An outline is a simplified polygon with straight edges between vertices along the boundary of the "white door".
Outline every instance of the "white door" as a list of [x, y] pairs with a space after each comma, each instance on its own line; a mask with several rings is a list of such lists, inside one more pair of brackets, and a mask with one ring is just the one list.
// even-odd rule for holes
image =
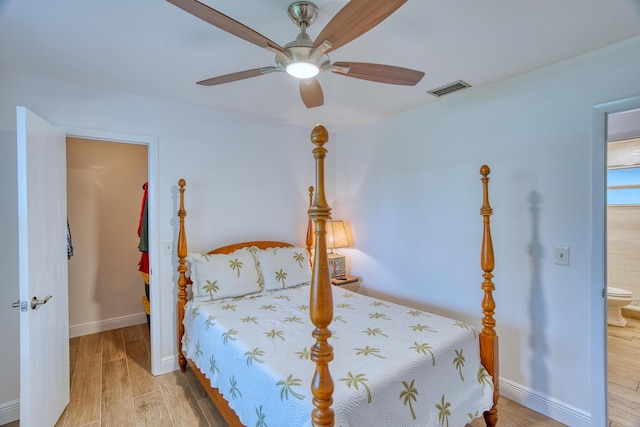
[[54, 426], [69, 401], [70, 384], [69, 355], [67, 244], [66, 179], [66, 139], [65, 134], [23, 107], [17, 107], [17, 140], [18, 202], [20, 317], [20, 427]]

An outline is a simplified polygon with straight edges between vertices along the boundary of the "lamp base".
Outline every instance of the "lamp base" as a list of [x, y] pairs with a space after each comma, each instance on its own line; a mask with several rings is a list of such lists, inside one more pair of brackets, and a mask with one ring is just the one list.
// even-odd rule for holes
[[345, 256], [339, 255], [334, 253], [327, 255], [328, 259], [328, 263], [330, 275], [331, 279], [337, 278], [341, 278], [346, 277], [346, 261]]

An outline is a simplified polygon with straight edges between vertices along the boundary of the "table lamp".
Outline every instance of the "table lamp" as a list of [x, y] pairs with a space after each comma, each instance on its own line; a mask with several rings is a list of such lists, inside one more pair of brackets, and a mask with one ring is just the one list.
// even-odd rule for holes
[[329, 251], [327, 255], [330, 275], [331, 278], [346, 278], [346, 265], [345, 256], [339, 254], [334, 252], [334, 249], [338, 248], [349, 247], [350, 245], [344, 221], [340, 220], [333, 221], [327, 221], [327, 247]]

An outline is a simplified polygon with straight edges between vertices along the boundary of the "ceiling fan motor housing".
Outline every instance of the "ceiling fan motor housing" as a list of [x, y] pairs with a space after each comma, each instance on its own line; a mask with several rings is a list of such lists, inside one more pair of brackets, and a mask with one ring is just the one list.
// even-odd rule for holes
[[[330, 65], [330, 60], [328, 56], [324, 54], [324, 46], [314, 49], [313, 46], [314, 43], [306, 32], [306, 28], [314, 22], [318, 15], [318, 9], [315, 4], [308, 2], [295, 2], [289, 6], [288, 12], [291, 19], [302, 29], [295, 39], [284, 46], [284, 51], [276, 51], [276, 56], [275, 61], [278, 66], [283, 68], [290, 74], [299, 78], [306, 78], [315, 76], [321, 70], [325, 67]], [[293, 71], [293, 67], [298, 67], [297, 71]]]
[[285, 50], [276, 54], [276, 63], [281, 64], [285, 67], [291, 63], [296, 62], [307, 62], [315, 64], [319, 68], [330, 62], [329, 57], [321, 52], [324, 50], [320, 50], [316, 53], [313, 47], [313, 42], [305, 31], [301, 31], [295, 39], [284, 46]]
[[302, 1], [298, 1], [291, 4], [288, 9], [288, 13], [290, 18], [296, 25], [300, 27], [304, 26], [306, 28], [313, 24], [316, 19], [318, 15], [319, 9], [314, 3]]

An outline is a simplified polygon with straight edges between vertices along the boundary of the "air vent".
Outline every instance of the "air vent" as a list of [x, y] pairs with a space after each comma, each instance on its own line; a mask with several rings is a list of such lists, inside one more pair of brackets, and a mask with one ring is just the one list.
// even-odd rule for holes
[[431, 94], [437, 97], [439, 97], [461, 90], [466, 88], [471, 87], [471, 85], [461, 80], [459, 80], [454, 82], [440, 87], [429, 91], [427, 93]]

